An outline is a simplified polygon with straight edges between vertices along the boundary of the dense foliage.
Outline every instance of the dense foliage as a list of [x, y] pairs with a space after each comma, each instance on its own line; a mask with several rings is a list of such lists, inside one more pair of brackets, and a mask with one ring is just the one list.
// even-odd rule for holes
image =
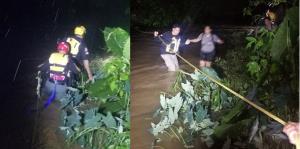
[[[294, 103], [295, 99], [298, 99], [298, 90], [299, 86], [298, 81], [299, 80], [298, 75], [299, 71], [298, 58], [299, 60], [298, 53], [299, 43], [298, 36], [299, 28], [298, 30], [299, 22], [299, 7], [292, 7], [286, 11], [285, 17], [283, 21], [278, 28], [273, 31], [268, 31], [262, 27], [257, 36], [245, 37], [248, 42], [246, 47], [250, 52], [249, 61], [247, 65], [247, 69], [256, 84], [264, 88], [264, 93], [261, 93], [261, 99], [271, 98], [274, 100], [261, 100], [261, 102], [267, 105], [271, 109], [278, 113], [282, 114], [281, 116], [285, 118], [290, 119], [290, 117], [286, 115], [286, 111], [283, 106], [288, 106], [288, 102], [290, 104]], [[294, 107], [289, 110], [296, 108], [297, 109], [299, 107]], [[294, 114], [287, 112], [291, 115], [295, 115]]]
[[[178, 136], [178, 140], [183, 142], [185, 147], [192, 146], [195, 136], [200, 135], [209, 147], [213, 144], [213, 140], [211, 137], [214, 133], [214, 129], [220, 124], [221, 117], [212, 118], [212, 115], [220, 114], [224, 109], [231, 108], [233, 103], [233, 99], [227, 95], [227, 93], [216, 84], [211, 81], [200, 72], [196, 72], [188, 75], [188, 73], [179, 74], [180, 79], [176, 83], [175, 87], [177, 88], [178, 92], [175, 96], [168, 96], [162, 92], [160, 99], [161, 109], [158, 110], [161, 120], [156, 124], [152, 123], [152, 132], [156, 137], [160, 134], [167, 133], [172, 134]], [[207, 68], [202, 70], [210, 76], [220, 81], [221, 81], [216, 72], [212, 69]]]
[[[77, 143], [86, 148], [96, 149], [100, 148], [121, 149], [129, 148], [130, 142], [130, 116], [129, 109], [130, 103], [129, 99], [130, 95], [129, 77], [130, 67], [129, 58], [130, 44], [130, 38], [127, 32], [120, 28], [106, 28], [103, 32], [105, 41], [107, 46], [107, 51], [112, 55], [104, 60], [98, 57], [94, 58], [91, 63], [93, 69], [95, 73], [95, 78], [96, 80], [94, 84], [86, 84], [81, 92], [79, 90], [69, 91], [68, 97], [61, 99], [62, 103], [62, 115], [61, 113], [62, 125], [60, 128], [63, 132], [69, 143]], [[81, 99], [87, 99], [83, 102]]]

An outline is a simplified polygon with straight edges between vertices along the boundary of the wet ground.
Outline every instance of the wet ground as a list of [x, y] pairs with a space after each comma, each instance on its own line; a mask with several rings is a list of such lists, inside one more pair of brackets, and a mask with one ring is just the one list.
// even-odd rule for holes
[[[131, 91], [131, 142], [133, 142], [130, 148], [137, 149], [150, 149], [154, 140], [153, 135], [148, 130], [151, 126], [151, 122], [153, 121], [152, 116], [155, 111], [159, 106], [159, 98], [160, 92], [169, 92], [172, 84], [174, 82], [176, 75], [174, 72], [168, 72], [163, 61], [160, 57], [159, 44], [153, 40], [153, 35], [149, 32], [140, 33], [132, 34], [131, 53]], [[199, 54], [199, 44], [191, 44], [183, 49], [182, 56], [187, 59], [196, 66], [198, 66]], [[232, 48], [235, 44], [226, 39], [224, 45], [218, 47], [217, 55], [222, 57], [226, 53], [226, 49]], [[183, 148], [182, 144], [175, 140], [172, 140], [162, 143], [164, 148]], [[222, 39], [225, 34], [230, 35], [234, 34], [232, 28], [222, 28], [215, 31]], [[196, 38], [202, 30], [196, 29], [191, 29], [185, 36], [189, 38]], [[186, 70], [184, 71], [192, 72], [193, 70], [181, 60], [179, 60], [180, 68]], [[236, 31], [240, 29], [239, 33], [244, 34], [247, 32], [247, 27], [235, 27]], [[202, 146], [200, 142], [197, 147]]]

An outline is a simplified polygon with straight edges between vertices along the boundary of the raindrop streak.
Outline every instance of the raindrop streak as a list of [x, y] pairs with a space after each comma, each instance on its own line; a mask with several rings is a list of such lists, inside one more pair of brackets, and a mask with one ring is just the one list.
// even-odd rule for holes
[[55, 17], [53, 21], [56, 22], [58, 15], [59, 11], [59, 7], [56, 12], [56, 13]]
[[10, 31], [10, 29], [9, 27], [4, 37], [4, 38], [8, 38], [7, 37]]
[[20, 59], [17, 67], [14, 75], [13, 82], [14, 82], [18, 73], [18, 71], [22, 61], [22, 59]]

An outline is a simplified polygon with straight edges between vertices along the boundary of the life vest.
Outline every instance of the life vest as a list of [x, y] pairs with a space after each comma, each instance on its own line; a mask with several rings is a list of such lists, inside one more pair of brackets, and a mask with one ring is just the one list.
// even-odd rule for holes
[[77, 39], [70, 37], [66, 40], [70, 45], [70, 50], [71, 48], [70, 52], [72, 56], [72, 57], [76, 57], [78, 55], [79, 51], [80, 43], [81, 45], [80, 41], [77, 40]]
[[52, 53], [49, 59], [50, 71], [50, 79], [54, 80], [55, 81], [63, 81], [65, 80], [67, 75], [68, 75], [68, 72], [66, 72], [66, 68], [69, 61], [69, 57], [68, 55], [56, 52], [57, 53]]
[[177, 53], [179, 49], [179, 46], [181, 41], [180, 37], [179, 39], [177, 39], [174, 37], [173, 36], [171, 43], [167, 45], [166, 46], [166, 52], [171, 53]]

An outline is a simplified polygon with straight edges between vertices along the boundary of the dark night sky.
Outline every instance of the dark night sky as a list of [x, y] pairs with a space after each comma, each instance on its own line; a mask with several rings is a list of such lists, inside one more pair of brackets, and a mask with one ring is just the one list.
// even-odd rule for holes
[[[84, 25], [87, 29], [86, 41], [91, 53], [99, 53], [103, 52], [100, 48], [104, 47], [103, 36], [100, 29], [104, 29], [105, 26], [112, 27], [121, 27], [129, 31], [129, 1], [125, 0], [10, 0], [5, 2], [1, 1], [0, 10], [0, 42], [1, 48], [0, 61], [1, 65], [0, 84], [0, 106], [0, 140], [1, 148], [5, 149], [10, 148], [20, 148], [25, 149], [30, 148], [30, 141], [32, 133], [31, 128], [32, 123], [28, 114], [28, 110], [36, 99], [35, 94], [36, 81], [34, 78], [37, 71], [36, 66], [40, 64], [48, 58], [50, 53], [54, 51], [57, 39], [73, 33], [73, 28], [77, 25]], [[20, 59], [22, 60], [15, 82], [13, 79]], [[54, 20], [57, 12], [57, 20]]]
[[[248, 1], [234, 0], [208, 0], [207, 3], [206, 12], [201, 15], [205, 17], [203, 19], [209, 21], [206, 23], [225, 24], [235, 25], [242, 24], [246, 24], [248, 23], [248, 19], [244, 17], [243, 16], [243, 11], [242, 13], [243, 8], [247, 6], [248, 5]], [[199, 20], [200, 22], [202, 21], [200, 20]]]
[[[191, 16], [196, 18], [194, 23], [199, 24], [229, 25], [249, 25], [251, 21], [251, 17], [243, 17], [243, 9], [248, 6], [248, 1], [234, 0], [198, 0], [200, 1], [194, 0], [164, 0], [162, 1], [158, 0], [154, 0], [155, 6], [160, 5], [169, 15], [169, 9], [174, 6], [178, 11], [179, 9], [180, 16]], [[154, 12], [158, 12], [158, 8], [154, 7], [148, 7], [149, 3], [148, 0], [142, 1], [144, 0], [131, 0], [131, 13], [137, 15], [142, 14], [146, 16], [151, 16], [150, 14]], [[177, 22], [182, 20], [174, 20]], [[149, 10], [146, 13], [145, 9]], [[185, 9], [185, 7], [189, 8], [186, 10]], [[134, 26], [139, 24], [133, 24]], [[145, 8], [141, 8], [141, 6], [144, 7]], [[173, 14], [178, 13], [174, 12]]]
[[[129, 6], [129, 2], [125, 0], [114, 1], [104, 0], [98, 1], [100, 0], [29, 0], [25, 1], [15, 0], [11, 0], [5, 4], [1, 4], [1, 21], [5, 20], [5, 17], [8, 16], [8, 20], [2, 23], [13, 25], [17, 24], [22, 25], [28, 26], [32, 26], [32, 24], [45, 25], [50, 25], [54, 23], [62, 24], [67, 25], [75, 25], [79, 23], [83, 23], [86, 24], [91, 23], [95, 23], [98, 25], [119, 25], [123, 20], [123, 25], [129, 24], [128, 15], [126, 19], [125, 11]], [[58, 9], [58, 15], [57, 22], [53, 22], [55, 16]]]
[[[24, 1], [18, 0], [9, 0], [1, 3], [0, 14], [0, 40], [2, 52], [1, 57], [1, 61], [10, 61], [13, 65], [7, 67], [12, 70], [12, 66], [16, 69], [17, 61], [22, 58], [48, 57], [49, 52], [53, 51], [56, 42], [58, 38], [62, 38], [67, 35], [72, 34], [74, 26], [79, 25], [83, 25], [87, 27], [87, 32], [86, 41], [92, 52], [95, 52], [104, 46], [101, 30], [106, 26], [113, 27], [119, 26], [129, 31], [129, 1], [123, 0], [112, 1], [110, 0], [28, 0]], [[12, 75], [11, 71], [6, 74]]]

